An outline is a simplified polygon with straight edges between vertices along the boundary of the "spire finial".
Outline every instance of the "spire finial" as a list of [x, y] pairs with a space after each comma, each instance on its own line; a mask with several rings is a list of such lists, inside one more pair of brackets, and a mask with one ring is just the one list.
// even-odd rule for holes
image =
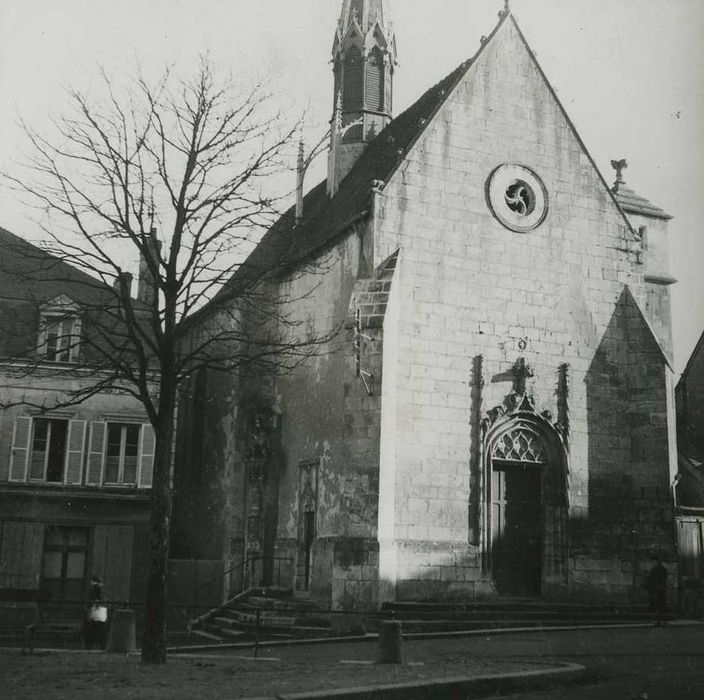
[[611, 165], [616, 172], [616, 180], [614, 184], [614, 189], [618, 189], [619, 185], [625, 184], [625, 180], [623, 178], [623, 170], [627, 168], [628, 164], [626, 158], [618, 160], [612, 160]]
[[342, 128], [342, 91], [338, 89], [334, 119], [336, 133], [340, 132]]
[[300, 130], [300, 135], [298, 155], [296, 175], [296, 195], [295, 218], [296, 225], [302, 220], [303, 214], [303, 188], [306, 166], [304, 134], [304, 123], [301, 121]]
[[510, 11], [510, 0], [505, 0], [504, 14], [505, 13], [509, 13]]

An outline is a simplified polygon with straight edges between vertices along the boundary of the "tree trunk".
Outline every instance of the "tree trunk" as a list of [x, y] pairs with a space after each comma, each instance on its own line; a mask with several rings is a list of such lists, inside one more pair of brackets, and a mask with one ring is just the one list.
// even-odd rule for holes
[[169, 555], [170, 525], [172, 506], [171, 463], [172, 442], [175, 413], [175, 393], [173, 386], [165, 387], [162, 379], [159, 413], [155, 433], [155, 453], [151, 500], [150, 535], [151, 555], [146, 594], [142, 643], [142, 662], [160, 664], [166, 662], [167, 586], [167, 571]]

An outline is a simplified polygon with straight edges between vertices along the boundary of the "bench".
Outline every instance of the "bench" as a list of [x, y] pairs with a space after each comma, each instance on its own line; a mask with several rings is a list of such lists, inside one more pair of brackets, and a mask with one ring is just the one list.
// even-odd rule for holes
[[3, 588], [0, 591], [0, 638], [2, 642], [20, 646], [23, 654], [32, 653], [39, 638], [43, 637], [82, 642], [82, 620], [73, 615], [70, 620], [50, 619], [43, 619], [42, 609], [49, 601], [48, 592], [37, 589]]
[[48, 598], [47, 592], [36, 589], [8, 588], [0, 588], [0, 639], [4, 643], [20, 644], [24, 653], [26, 646], [27, 627], [38, 622], [40, 615], [40, 607]]
[[81, 644], [83, 640], [83, 624], [70, 621], [47, 621], [45, 622], [37, 622], [26, 626], [23, 637], [22, 653], [32, 654], [34, 650], [38, 638], [48, 638], [52, 640], [60, 639], [63, 641], [74, 641]]

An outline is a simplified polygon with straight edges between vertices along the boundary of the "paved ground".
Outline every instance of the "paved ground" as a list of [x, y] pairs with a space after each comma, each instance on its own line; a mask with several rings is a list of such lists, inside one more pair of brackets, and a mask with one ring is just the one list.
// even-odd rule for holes
[[262, 648], [259, 662], [247, 658], [252, 652], [243, 650], [192, 657], [174, 656], [166, 667], [142, 667], [137, 659], [87, 652], [46, 653], [27, 658], [7, 651], [0, 653], [0, 696], [15, 700], [28, 700], [38, 698], [89, 700], [104, 698], [166, 698], [177, 700], [194, 698], [239, 698], [269, 696], [300, 690], [328, 689], [360, 685], [530, 669], [553, 665], [556, 661], [582, 663], [589, 668], [588, 684], [544, 692], [526, 693], [519, 697], [534, 700], [649, 699], [684, 700], [704, 698], [704, 626], [674, 626], [663, 629], [652, 628], [494, 634], [448, 639], [405, 640], [404, 647], [407, 664], [402, 667], [379, 667], [371, 664], [376, 654], [376, 642], [371, 642]]

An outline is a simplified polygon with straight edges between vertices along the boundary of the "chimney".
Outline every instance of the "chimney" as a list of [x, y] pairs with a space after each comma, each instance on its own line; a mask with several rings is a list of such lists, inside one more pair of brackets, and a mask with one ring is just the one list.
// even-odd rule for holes
[[123, 282], [126, 290], [126, 295], [130, 297], [133, 278], [132, 273], [120, 271], [116, 277], [113, 283], [113, 289], [117, 291], [118, 293], [121, 292]]
[[147, 236], [144, 237], [144, 246], [140, 253], [139, 270], [139, 276], [137, 290], [137, 299], [146, 306], [152, 306], [157, 302], [158, 289], [155, 283], [153, 269], [158, 276], [160, 265], [160, 260], [161, 242], [158, 240], [156, 228], [152, 228]]

